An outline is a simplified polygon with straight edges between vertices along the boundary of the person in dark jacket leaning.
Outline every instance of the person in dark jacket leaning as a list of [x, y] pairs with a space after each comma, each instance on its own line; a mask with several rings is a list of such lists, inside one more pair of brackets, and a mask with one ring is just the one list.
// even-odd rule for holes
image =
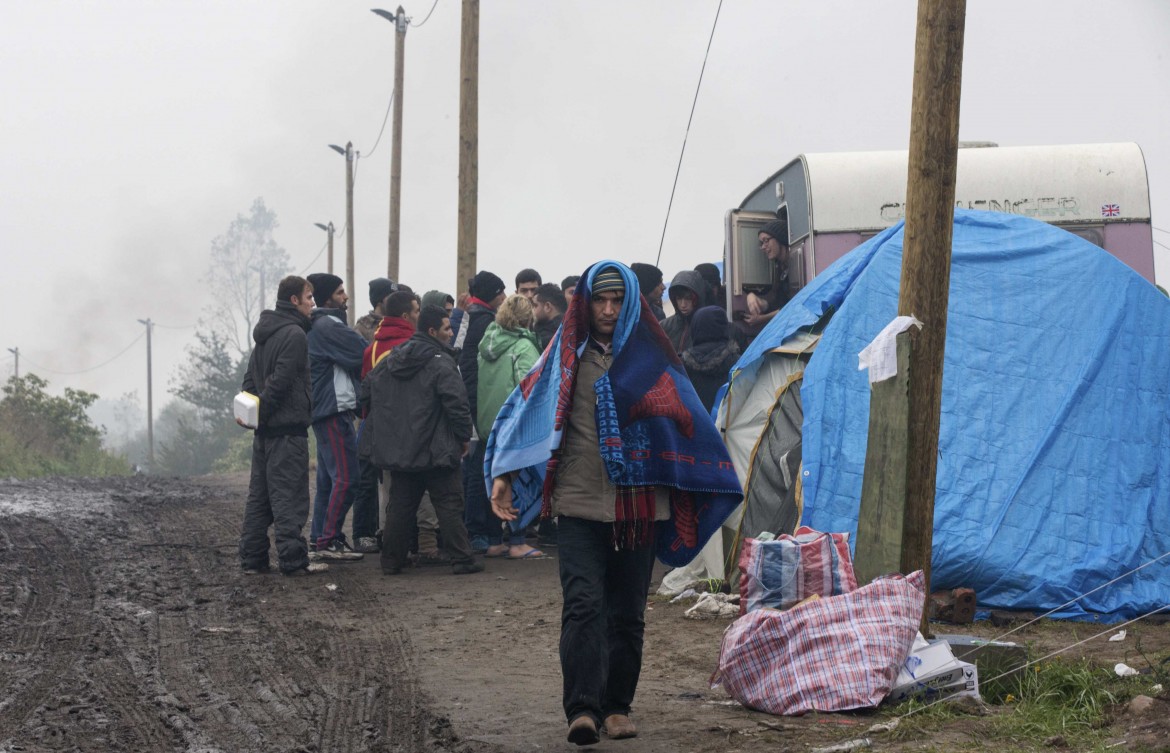
[[731, 329], [725, 313], [721, 307], [713, 305], [699, 309], [694, 315], [691, 326], [693, 344], [680, 355], [688, 376], [705, 408], [711, 410], [720, 387], [727, 382], [729, 371], [739, 358], [740, 352], [738, 346], [731, 338]]
[[269, 571], [269, 526], [273, 525], [280, 570], [287, 575], [318, 572], [328, 568], [322, 563], [310, 564], [303, 529], [309, 513], [308, 456], [308, 429], [311, 419], [311, 405], [307, 334], [310, 324], [309, 315], [314, 303], [312, 287], [303, 277], [289, 276], [279, 282], [275, 310], [263, 310], [253, 331], [255, 343], [242, 384], [242, 390], [259, 397], [259, 418], [254, 437], [250, 481], [238, 551], [242, 569], [250, 574]]
[[473, 426], [465, 389], [448, 342], [451, 336], [449, 317], [441, 307], [427, 306], [420, 315], [418, 332], [379, 363], [362, 384], [361, 400], [367, 414], [362, 450], [375, 465], [390, 470], [391, 479], [381, 560], [383, 574], [398, 574], [406, 562], [411, 533], [422, 495], [428, 491], [438, 517], [444, 544], [456, 574], [480, 573], [484, 566], [475, 562], [464, 525], [460, 462], [467, 452]]

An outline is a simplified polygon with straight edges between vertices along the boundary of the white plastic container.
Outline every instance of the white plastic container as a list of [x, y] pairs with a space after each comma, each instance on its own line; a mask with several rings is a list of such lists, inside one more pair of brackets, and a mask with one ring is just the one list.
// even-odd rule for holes
[[235, 396], [233, 403], [233, 410], [235, 418], [249, 428], [255, 429], [258, 425], [259, 413], [259, 398], [255, 395], [242, 391]]

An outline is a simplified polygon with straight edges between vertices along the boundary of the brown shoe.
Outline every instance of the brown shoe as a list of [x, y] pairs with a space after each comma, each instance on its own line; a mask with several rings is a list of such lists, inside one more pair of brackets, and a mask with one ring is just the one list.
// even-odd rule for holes
[[637, 730], [634, 724], [627, 714], [611, 714], [605, 718], [604, 725], [604, 729], [607, 735], [611, 739], [622, 739], [633, 738], [637, 736]]
[[580, 746], [596, 744], [600, 739], [596, 723], [589, 715], [583, 715], [573, 719], [569, 726], [568, 741]]

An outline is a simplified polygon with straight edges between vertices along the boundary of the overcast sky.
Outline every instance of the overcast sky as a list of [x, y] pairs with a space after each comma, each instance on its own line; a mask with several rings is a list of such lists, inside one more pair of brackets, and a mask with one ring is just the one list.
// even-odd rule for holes
[[[394, 26], [368, 12], [371, 1], [123, 0], [102, 3], [14, 0], [0, 4], [0, 181], [0, 251], [9, 299], [0, 332], [3, 372], [12, 373], [11, 348], [20, 347], [22, 373], [31, 369], [50, 379], [55, 390], [71, 385], [113, 398], [136, 388], [145, 397], [145, 342], [98, 369], [143, 332], [139, 317], [182, 328], [217, 303], [217, 291], [202, 284], [210, 242], [260, 196], [280, 219], [276, 240], [290, 253], [296, 272], [325, 270], [324, 235], [313, 222], [344, 224], [344, 160], [326, 146], [351, 140], [361, 153], [356, 184], [357, 307], [368, 311], [367, 281], [386, 272], [390, 128], [371, 155], [393, 84]], [[482, 0], [480, 38], [479, 264], [507, 280], [526, 265], [555, 282], [602, 257], [654, 261], [686, 124], [718, 0], [602, 1]], [[721, 258], [724, 213], [779, 167], [801, 153], [907, 148], [916, 3], [726, 0], [720, 13], [659, 266], [668, 274]], [[1170, 2], [974, 0], [968, 2], [960, 138], [1018, 145], [1136, 141], [1148, 165], [1154, 226], [1170, 230], [1170, 62]], [[460, 6], [458, 0], [439, 0], [428, 22], [407, 32], [402, 167], [402, 280], [419, 290], [455, 288]], [[193, 329], [155, 330], [156, 411]], [[1157, 247], [1158, 281], [1170, 279], [1170, 250]], [[432, 0], [413, 0], [405, 11], [419, 24]], [[343, 268], [344, 236], [337, 235], [338, 267]], [[1154, 239], [1170, 247], [1170, 233], [1155, 230]]]

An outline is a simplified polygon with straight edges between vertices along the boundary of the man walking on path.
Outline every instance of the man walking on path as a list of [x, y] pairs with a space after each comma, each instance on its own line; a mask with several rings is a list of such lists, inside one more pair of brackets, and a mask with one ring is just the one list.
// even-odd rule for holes
[[492, 486], [492, 511], [515, 527], [526, 527], [538, 514], [559, 516], [559, 561], [563, 599], [560, 645], [564, 711], [569, 724], [568, 741], [581, 745], [598, 742], [600, 727], [613, 739], [634, 737], [638, 731], [629, 716], [640, 673], [646, 600], [655, 553], [667, 565], [679, 566], [691, 560], [743, 497], [723, 441], [686, 377], [677, 355], [638, 289], [635, 273], [618, 262], [602, 261], [590, 268], [579, 284], [559, 334], [499, 412], [487, 448], [484, 471]]
[[354, 425], [361, 365], [367, 342], [345, 324], [348, 297], [340, 277], [325, 273], [316, 273], [307, 278], [313, 286], [317, 307], [312, 313], [312, 325], [308, 337], [313, 403], [312, 424], [317, 443], [317, 469], [312, 531], [318, 558], [341, 561], [362, 559], [362, 555], [349, 547], [342, 532], [345, 517], [351, 507], [359, 473]]
[[253, 332], [255, 343], [241, 389], [259, 398], [259, 418], [253, 442], [251, 474], [239, 547], [240, 566], [248, 573], [263, 573], [269, 570], [269, 526], [274, 526], [280, 571], [287, 575], [314, 573], [328, 569], [324, 563], [309, 563], [306, 542], [302, 533], [309, 511], [308, 462], [308, 429], [311, 419], [311, 403], [307, 337], [313, 300], [312, 286], [303, 278], [290, 275], [279, 282], [275, 310], [263, 310]]
[[420, 315], [419, 330], [407, 342], [395, 348], [362, 385], [362, 403], [367, 409], [367, 432], [363, 437], [363, 448], [376, 466], [390, 470], [391, 480], [381, 559], [382, 572], [388, 576], [400, 573], [407, 560], [410, 535], [423, 494], [429, 492], [443, 536], [444, 544], [456, 574], [480, 573], [484, 566], [475, 562], [464, 525], [460, 459], [466, 454], [473, 427], [465, 390], [448, 343], [451, 336], [449, 317], [441, 307], [429, 306]]

